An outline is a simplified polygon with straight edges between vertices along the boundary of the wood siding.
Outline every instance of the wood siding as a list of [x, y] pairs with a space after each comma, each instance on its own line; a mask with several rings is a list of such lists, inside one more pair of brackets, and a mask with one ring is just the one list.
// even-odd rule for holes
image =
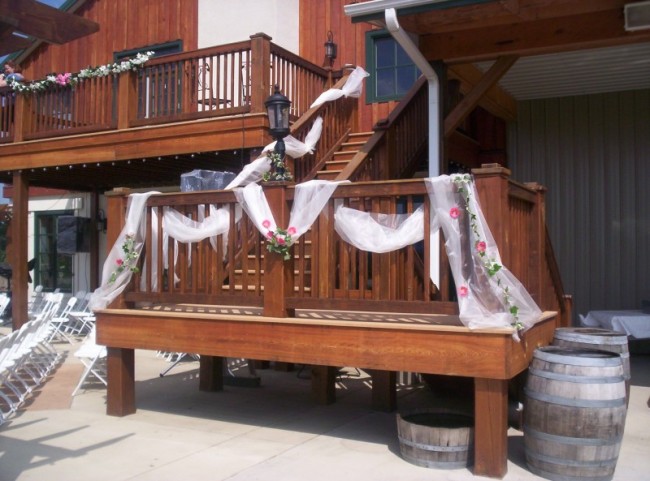
[[574, 312], [584, 314], [593, 309], [640, 309], [642, 299], [650, 299], [650, 192], [650, 89], [597, 95], [520, 102], [518, 121], [510, 130], [509, 163], [515, 178], [522, 180], [535, 180], [547, 187], [547, 221], [566, 291], [574, 295]]
[[74, 13], [100, 24], [100, 29], [97, 33], [63, 45], [41, 44], [31, 56], [22, 65], [27, 80], [39, 79], [52, 72], [76, 72], [85, 67], [102, 65], [113, 62], [113, 53], [122, 51], [182, 39], [184, 51], [197, 49], [197, 34], [198, 0], [113, 0], [109, 1], [87, 0], [85, 4]]
[[[350, 18], [345, 15], [344, 10], [345, 5], [358, 2], [350, 0], [300, 0], [300, 25], [309, 26], [300, 30], [300, 56], [314, 63], [326, 67], [330, 65], [325, 57], [324, 44], [327, 39], [327, 31], [333, 31], [333, 41], [337, 44], [338, 53], [332, 67], [335, 71], [342, 68], [347, 64], [365, 67], [365, 32], [374, 28], [369, 23], [359, 23], [353, 24]], [[364, 91], [359, 101], [359, 131], [370, 131], [375, 123], [386, 118], [398, 102], [380, 102], [366, 105], [365, 94], [366, 85], [364, 83]]]

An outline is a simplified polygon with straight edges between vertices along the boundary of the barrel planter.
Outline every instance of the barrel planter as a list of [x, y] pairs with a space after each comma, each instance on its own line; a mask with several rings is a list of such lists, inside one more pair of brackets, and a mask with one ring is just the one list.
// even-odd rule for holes
[[443, 409], [423, 409], [397, 415], [397, 426], [401, 455], [406, 461], [419, 466], [431, 468], [446, 469], [465, 468], [473, 464], [474, 428], [474, 420], [472, 416], [455, 411]]
[[573, 327], [569, 328], [557, 328], [554, 333], [553, 345], [571, 348], [592, 349], [614, 352], [620, 354], [623, 367], [626, 389], [626, 404], [629, 405], [630, 383], [631, 374], [630, 369], [630, 357], [628, 343], [628, 336], [624, 333], [600, 328], [582, 327]]
[[607, 351], [549, 346], [536, 349], [529, 369], [525, 390], [524, 415], [524, 442], [526, 462], [532, 472], [545, 478], [557, 481], [588, 480], [608, 481], [613, 477], [623, 435], [626, 413], [625, 383], [621, 358], [618, 354]]

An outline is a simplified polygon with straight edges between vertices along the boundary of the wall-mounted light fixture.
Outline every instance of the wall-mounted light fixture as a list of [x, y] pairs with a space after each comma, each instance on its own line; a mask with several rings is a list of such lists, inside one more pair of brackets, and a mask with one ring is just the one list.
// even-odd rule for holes
[[96, 227], [99, 232], [106, 232], [107, 230], [107, 219], [105, 214], [103, 210], [99, 209], [97, 213]]
[[325, 55], [329, 60], [331, 66], [336, 58], [337, 56], [337, 46], [335, 42], [334, 44], [333, 38], [333, 34], [331, 30], [327, 32], [327, 40], [324, 45], [325, 47]]

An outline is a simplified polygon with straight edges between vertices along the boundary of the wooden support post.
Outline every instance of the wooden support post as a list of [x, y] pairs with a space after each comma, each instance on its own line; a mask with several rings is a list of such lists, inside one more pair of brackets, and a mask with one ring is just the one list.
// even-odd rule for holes
[[137, 72], [128, 71], [120, 74], [118, 82], [117, 109], [117, 129], [122, 130], [129, 128], [131, 121], [136, 120], [137, 114]]
[[270, 76], [269, 74], [271, 66], [270, 61], [271, 56], [270, 51], [270, 45], [271, 37], [262, 33], [258, 33], [251, 36], [251, 66], [250, 93], [251, 99], [250, 101], [251, 113], [267, 112], [264, 104], [265, 100], [271, 93]]
[[472, 169], [472, 173], [475, 178], [475, 185], [482, 211], [486, 221], [490, 228], [492, 234], [497, 246], [499, 247], [501, 256], [505, 264], [508, 265], [509, 258], [508, 253], [509, 244], [507, 241], [509, 237], [509, 231], [508, 186], [508, 182], [511, 171], [497, 164], [487, 164], [478, 169]]
[[[111, 191], [106, 193], [107, 205], [107, 233], [106, 237], [107, 253], [108, 254], [117, 240], [126, 221], [126, 207], [128, 200], [128, 196], [131, 191], [127, 188], [116, 188]], [[126, 308], [126, 304], [122, 295], [120, 295], [110, 304], [109, 308]]]
[[507, 472], [507, 439], [508, 421], [507, 417], [508, 403], [508, 380], [475, 378], [475, 448], [474, 471], [475, 475], [499, 478], [504, 477]]
[[10, 263], [12, 267], [12, 326], [15, 331], [29, 320], [28, 313], [28, 222], [29, 183], [26, 175], [19, 171], [13, 174], [13, 218], [11, 222], [11, 232]]
[[223, 375], [225, 358], [216, 356], [200, 355], [199, 376], [199, 390], [210, 392], [219, 391], [223, 390], [224, 382], [224, 377]]
[[311, 367], [312, 387], [312, 397], [317, 404], [325, 405], [334, 403], [336, 399], [335, 384], [337, 369], [331, 366], [323, 366], [315, 365]]
[[375, 410], [387, 412], [391, 412], [395, 410], [397, 406], [396, 397], [396, 372], [394, 371], [372, 370], [370, 373], [372, 377], [372, 408]]
[[[295, 310], [287, 307], [287, 298], [293, 295], [294, 287], [294, 271], [293, 248], [291, 248], [291, 259], [285, 260], [281, 254], [265, 251], [264, 258], [265, 262], [264, 287], [264, 300], [263, 315], [271, 317], [294, 317]], [[287, 182], [267, 182], [264, 191], [271, 210], [278, 227], [287, 229], [289, 220], [289, 209], [286, 198], [286, 192]]]
[[122, 417], [136, 412], [135, 397], [134, 364], [134, 349], [128, 349], [107, 347], [107, 352], [107, 415]]

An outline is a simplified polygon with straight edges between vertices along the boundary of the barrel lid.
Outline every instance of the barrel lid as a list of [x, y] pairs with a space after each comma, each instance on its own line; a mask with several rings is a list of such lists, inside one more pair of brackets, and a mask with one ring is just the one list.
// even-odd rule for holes
[[606, 366], [616, 366], [622, 364], [621, 357], [618, 353], [608, 351], [593, 349], [570, 348], [558, 346], [545, 346], [536, 349], [533, 355], [534, 357], [545, 361], [554, 362], [572, 365], [578, 365], [591, 366], [595, 365]]

